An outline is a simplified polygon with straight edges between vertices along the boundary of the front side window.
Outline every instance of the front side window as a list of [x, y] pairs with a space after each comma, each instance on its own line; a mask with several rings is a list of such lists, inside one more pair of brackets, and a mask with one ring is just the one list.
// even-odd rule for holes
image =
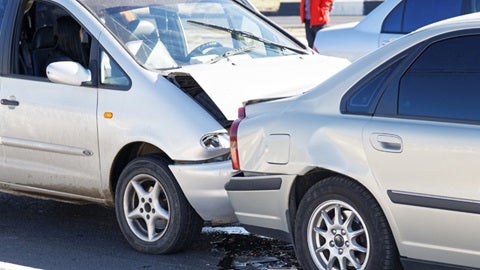
[[432, 44], [424, 51], [403, 76], [400, 82], [398, 108], [398, 114], [405, 116], [410, 116], [424, 118], [431, 118], [443, 120], [474, 121], [480, 121], [480, 77], [480, 36], [476, 35], [471, 35], [448, 39]]
[[48, 1], [40, 1], [29, 1], [19, 20], [21, 23], [17, 25], [20, 29], [15, 33], [19, 33], [16, 38], [18, 46], [13, 46], [12, 51], [13, 58], [12, 65], [12, 73], [15, 74], [39, 77], [47, 77], [46, 70], [48, 65], [55, 62], [68, 61], [73, 61], [88, 69], [90, 60], [90, 51], [92, 39], [90, 35], [75, 18], [74, 18], [62, 7]]
[[187, 65], [223, 62], [233, 58], [244, 59], [270, 57], [297, 54], [306, 54], [305, 48], [295, 42], [261, 19], [255, 14], [234, 1], [228, 0], [181, 0], [177, 1], [165, 0], [151, 0], [141, 1], [125, 0], [113, 1], [81, 0], [105, 26], [115, 36], [137, 61], [141, 65], [149, 69], [169, 69]]

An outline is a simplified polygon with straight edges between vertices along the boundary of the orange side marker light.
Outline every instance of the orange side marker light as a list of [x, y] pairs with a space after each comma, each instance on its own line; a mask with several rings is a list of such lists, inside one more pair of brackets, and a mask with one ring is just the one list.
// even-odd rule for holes
[[112, 119], [113, 117], [113, 113], [111, 112], [105, 112], [104, 114], [104, 118], [108, 119]]

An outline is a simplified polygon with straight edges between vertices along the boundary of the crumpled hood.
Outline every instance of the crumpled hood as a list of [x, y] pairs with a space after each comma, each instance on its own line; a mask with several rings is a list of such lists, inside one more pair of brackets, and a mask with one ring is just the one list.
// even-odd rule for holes
[[225, 61], [212, 64], [203, 64], [187, 66], [171, 73], [186, 73], [191, 75], [219, 108], [228, 120], [233, 120], [237, 118], [237, 111], [244, 101], [255, 99], [290, 96], [302, 93], [311, 89], [351, 63], [346, 59], [316, 55], [298, 55], [253, 59], [236, 59], [232, 61]]

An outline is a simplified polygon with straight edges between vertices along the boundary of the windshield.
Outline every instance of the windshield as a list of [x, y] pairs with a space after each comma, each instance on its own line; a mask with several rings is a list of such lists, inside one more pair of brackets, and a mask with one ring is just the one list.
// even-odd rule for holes
[[140, 64], [151, 69], [166, 69], [195, 64], [214, 63], [236, 59], [247, 59], [308, 53], [302, 47], [270, 25], [259, 18], [252, 12], [233, 1], [229, 0], [121, 0], [114, 1], [79, 0], [96, 15], [99, 19], [117, 38]]

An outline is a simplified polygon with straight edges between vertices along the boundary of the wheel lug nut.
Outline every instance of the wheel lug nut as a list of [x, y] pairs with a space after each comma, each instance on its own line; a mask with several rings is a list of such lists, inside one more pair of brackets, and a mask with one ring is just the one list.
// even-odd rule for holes
[[341, 231], [342, 236], [343, 235], [347, 234], [346, 233], [346, 232], [343, 228]]
[[334, 241], [330, 241], [330, 243], [329, 243], [332, 248], [335, 244], [334, 243]]
[[148, 203], [152, 203], [152, 199], [150, 197], [148, 201], [150, 202]]
[[343, 249], [339, 249], [338, 251], [340, 255], [343, 253]]
[[337, 232], [334, 228], [332, 231], [332, 234], [336, 234]]
[[345, 243], [346, 248], [347, 247], [351, 246], [350, 245], [350, 244], [347, 240]]
[[142, 207], [140, 210], [140, 213], [143, 213], [144, 211], [144, 209]]
[[145, 203], [145, 199], [143, 198], [141, 198], [141, 202], [144, 203]]

